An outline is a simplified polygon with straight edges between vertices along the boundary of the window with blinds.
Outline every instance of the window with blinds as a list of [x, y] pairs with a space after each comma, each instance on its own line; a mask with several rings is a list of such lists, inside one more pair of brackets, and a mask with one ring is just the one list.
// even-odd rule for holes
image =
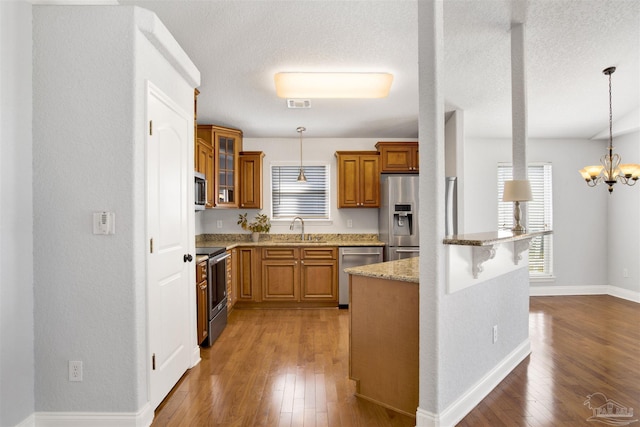
[[[544, 163], [528, 165], [528, 177], [531, 187], [533, 200], [526, 203], [528, 210], [528, 222], [527, 229], [531, 231], [539, 231], [552, 229], [552, 164]], [[545, 235], [532, 239], [529, 251], [529, 275], [541, 277], [553, 275], [552, 264], [553, 256], [552, 235]], [[503, 190], [505, 181], [513, 179], [512, 164], [500, 163], [498, 167], [498, 228], [513, 228], [513, 202], [502, 202]]]
[[308, 181], [298, 183], [299, 166], [287, 165], [271, 165], [272, 205], [272, 219], [284, 219], [299, 216], [305, 219], [329, 219], [329, 165], [304, 165], [304, 173]]

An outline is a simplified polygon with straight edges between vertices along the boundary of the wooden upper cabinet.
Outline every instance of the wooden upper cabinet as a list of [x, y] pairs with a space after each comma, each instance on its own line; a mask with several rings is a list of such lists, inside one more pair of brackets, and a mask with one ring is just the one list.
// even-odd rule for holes
[[239, 208], [239, 197], [238, 197], [240, 181], [239, 176], [239, 154], [242, 150], [242, 131], [237, 129], [228, 128], [214, 125], [197, 125], [197, 134], [198, 140], [201, 140], [213, 147], [213, 157], [212, 176], [207, 175], [208, 191], [211, 191], [212, 197], [212, 207], [227, 208]]
[[389, 173], [415, 173], [419, 172], [419, 167], [418, 142], [377, 142], [376, 148], [380, 154], [381, 162], [381, 173]]
[[377, 208], [380, 204], [380, 157], [376, 151], [338, 151], [336, 154], [338, 166], [338, 208], [346, 208], [365, 207]]
[[262, 166], [264, 153], [259, 151], [244, 151], [240, 153], [239, 167], [240, 183], [240, 208], [257, 209], [262, 209], [262, 189], [263, 185], [262, 178]]
[[207, 195], [205, 207], [210, 208], [214, 207], [214, 190], [213, 186], [214, 178], [214, 148], [209, 142], [201, 138], [196, 138], [195, 149], [195, 171], [199, 172], [204, 174], [207, 180]]

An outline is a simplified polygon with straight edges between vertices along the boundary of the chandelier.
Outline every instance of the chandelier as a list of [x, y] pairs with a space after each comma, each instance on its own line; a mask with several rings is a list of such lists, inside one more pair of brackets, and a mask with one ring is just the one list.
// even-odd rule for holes
[[620, 164], [621, 158], [619, 154], [613, 154], [612, 135], [612, 107], [611, 74], [616, 71], [616, 67], [609, 67], [603, 70], [603, 73], [609, 77], [609, 138], [608, 153], [602, 156], [600, 160], [601, 165], [587, 166], [579, 171], [587, 183], [589, 187], [594, 187], [603, 182], [607, 184], [609, 193], [613, 193], [613, 185], [618, 182], [627, 185], [631, 186], [635, 184], [640, 176], [640, 164]]

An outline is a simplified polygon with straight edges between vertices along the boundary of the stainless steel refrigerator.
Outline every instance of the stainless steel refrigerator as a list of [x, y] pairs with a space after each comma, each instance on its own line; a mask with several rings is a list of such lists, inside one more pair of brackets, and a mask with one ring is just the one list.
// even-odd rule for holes
[[418, 175], [396, 174], [381, 174], [381, 205], [379, 211], [379, 239], [386, 243], [385, 250], [385, 261], [390, 261], [419, 256], [419, 222], [418, 218], [419, 208]]

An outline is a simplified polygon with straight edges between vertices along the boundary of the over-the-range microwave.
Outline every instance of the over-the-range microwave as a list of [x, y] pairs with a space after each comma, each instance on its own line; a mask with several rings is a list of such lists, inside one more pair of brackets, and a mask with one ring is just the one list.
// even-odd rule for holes
[[198, 172], [194, 172], [194, 192], [195, 196], [194, 198], [196, 211], [205, 210], [206, 206], [207, 194], [207, 183], [206, 176], [203, 174]]

